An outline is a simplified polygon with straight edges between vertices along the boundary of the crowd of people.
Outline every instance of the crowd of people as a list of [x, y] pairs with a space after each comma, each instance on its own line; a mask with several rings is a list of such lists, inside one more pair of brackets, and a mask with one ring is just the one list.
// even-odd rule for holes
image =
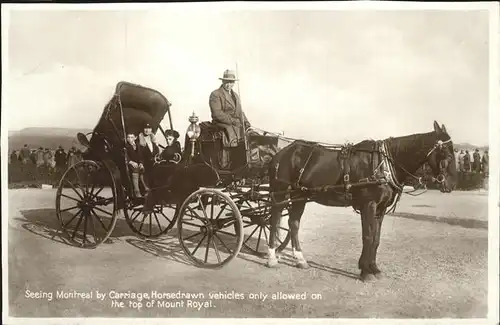
[[489, 172], [489, 157], [488, 150], [485, 151], [481, 157], [479, 149], [475, 149], [471, 157], [469, 150], [461, 150], [455, 149], [455, 158], [458, 172], [468, 172], [483, 173], [487, 175]]
[[[9, 158], [9, 170], [14, 171], [12, 172], [18, 171], [18, 175], [15, 176], [17, 181], [46, 180], [50, 181], [58, 178], [58, 175], [62, 174], [66, 169], [68, 165], [72, 165], [83, 159], [82, 158], [82, 152], [74, 146], [67, 151], [60, 145], [56, 150], [53, 149], [40, 147], [37, 149], [33, 149], [26, 143], [23, 148], [12, 151]], [[14, 173], [8, 173], [11, 175]]]

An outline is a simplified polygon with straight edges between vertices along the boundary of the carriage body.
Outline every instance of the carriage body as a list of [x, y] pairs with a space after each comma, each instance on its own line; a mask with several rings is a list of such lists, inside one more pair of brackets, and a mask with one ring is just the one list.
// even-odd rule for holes
[[[126, 151], [126, 132], [139, 133], [146, 122], [151, 125], [153, 133], [166, 139], [165, 132], [160, 123], [167, 124], [170, 129], [174, 130], [170, 111], [171, 103], [159, 91], [127, 82], [119, 82], [116, 87], [114, 94], [105, 107], [91, 134], [77, 134], [79, 141], [87, 148], [83, 155], [85, 159], [68, 168], [61, 178], [56, 197], [56, 212], [62, 228], [71, 243], [82, 247], [93, 248], [108, 240], [121, 214], [135, 234], [145, 238], [155, 238], [166, 234], [176, 223], [181, 245], [188, 256], [199, 266], [220, 267], [236, 257], [243, 245], [254, 253], [264, 256], [266, 247], [260, 239], [268, 236], [271, 201], [266, 178], [269, 160], [277, 150], [278, 137], [250, 133], [240, 145], [238, 165], [231, 169], [222, 169], [218, 160], [222, 150], [222, 131], [204, 128], [203, 123], [199, 139], [190, 139], [187, 132], [181, 161], [175, 164], [164, 164], [156, 160], [150, 171], [151, 184], [142, 197], [133, 197], [133, 188]], [[205, 236], [198, 242], [198, 246], [207, 238], [205, 258], [196, 257], [189, 240], [193, 232]], [[222, 251], [215, 249], [214, 261], [208, 261], [208, 250], [215, 246], [216, 238], [228, 249], [225, 259], [220, 257]], [[256, 231], [260, 230], [256, 248], [252, 248], [249, 239]], [[250, 225], [256, 227], [245, 241], [244, 231]], [[290, 238], [287, 231], [283, 231], [283, 249]], [[228, 238], [228, 228], [232, 234]]]

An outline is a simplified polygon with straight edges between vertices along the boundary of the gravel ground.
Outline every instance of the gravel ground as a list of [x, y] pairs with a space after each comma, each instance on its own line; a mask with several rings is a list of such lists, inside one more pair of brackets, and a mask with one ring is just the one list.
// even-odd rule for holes
[[[311, 267], [305, 270], [295, 268], [290, 260], [290, 252], [286, 250], [278, 269], [265, 268], [265, 259], [242, 253], [227, 266], [219, 270], [202, 269], [189, 264], [180, 250], [175, 228], [159, 242], [149, 243], [134, 236], [123, 220], [119, 220], [113, 234], [116, 239], [113, 244], [104, 244], [93, 250], [84, 250], [66, 245], [51, 236], [57, 227], [54, 207], [55, 190], [22, 189], [9, 191], [8, 233], [9, 237], [9, 300], [10, 316], [19, 317], [314, 317], [341, 318], [484, 318], [487, 313], [487, 244], [487, 192], [457, 192], [446, 194], [430, 191], [418, 197], [404, 196], [394, 216], [387, 216], [384, 221], [378, 257], [379, 266], [386, 275], [382, 280], [367, 284], [358, 281], [357, 263], [361, 250], [361, 219], [348, 208], [328, 208], [313, 204], [307, 206], [302, 222], [300, 237], [305, 256]], [[167, 300], [157, 296], [151, 308], [153, 292], [202, 293], [204, 297]], [[150, 294], [142, 302], [142, 308], [137, 308], [138, 299], [130, 298], [110, 300], [110, 291]], [[94, 293], [90, 299], [55, 299], [58, 291]], [[245, 299], [219, 299], [208, 295], [216, 292], [242, 294]], [[53, 300], [26, 297], [26, 290], [53, 294]], [[284, 299], [283, 294], [306, 294], [298, 299]], [[103, 300], [96, 298], [96, 291], [108, 294]]]

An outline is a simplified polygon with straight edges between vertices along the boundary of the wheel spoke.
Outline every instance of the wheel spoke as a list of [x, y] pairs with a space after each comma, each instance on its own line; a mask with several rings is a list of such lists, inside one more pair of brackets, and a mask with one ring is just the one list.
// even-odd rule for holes
[[215, 250], [218, 261], [219, 264], [221, 261], [221, 260], [220, 256], [219, 251], [215, 242], [215, 237], [212, 241], [214, 249]]
[[84, 216], [83, 211], [72, 234], [72, 241], [75, 238], [76, 234], [81, 223], [82, 219]]
[[185, 224], [196, 227], [201, 227], [202, 225], [191, 223], [193, 222], [186, 221], [182, 221], [183, 224]]
[[134, 213], [136, 213], [135, 217], [130, 220], [133, 222], [141, 215], [141, 211], [139, 210], [134, 210]]
[[88, 220], [88, 216], [85, 216], [84, 218], [84, 222], [83, 239], [83, 244], [84, 246], [87, 240], [87, 228]]
[[[279, 233], [280, 232], [276, 231], [275, 237], [282, 245], [283, 243], [284, 242], [280, 239], [279, 234]], [[270, 234], [271, 234], [271, 231], [270, 226], [267, 226], [268, 229]]]
[[214, 214], [215, 197], [215, 194], [212, 194], [212, 198], [211, 207], [210, 219], [213, 220]]
[[81, 202], [80, 201], [73, 197], [71, 197], [65, 194], [61, 193], [61, 196], [68, 198], [77, 202]]
[[88, 165], [84, 165], [84, 168], [86, 172], [85, 187], [87, 197], [88, 196], [90, 195], [88, 184], [88, 179], [90, 174], [88, 169]]
[[156, 213], [154, 211], [154, 216], [158, 225], [158, 226], [160, 230], [161, 233], [163, 231], [160, 224], [159, 220]]
[[197, 212], [195, 212], [188, 204], [187, 208], [189, 211], [195, 215], [197, 216], [195, 217], [196, 216], [191, 216], [196, 218], [202, 220], [204, 219], [200, 216], [199, 216]]
[[259, 227], [257, 224], [254, 229], [251, 233], [247, 238], [244, 243], [245, 244], [251, 239], [253, 235], [257, 230]]
[[219, 230], [217, 232], [228, 236], [235, 237], [236, 235], [237, 234], [233, 234], [225, 231]]
[[96, 245], [98, 242], [97, 234], [96, 230], [94, 218], [96, 218], [92, 215], [94, 214], [90, 214], [91, 223], [93, 231], [93, 235]]
[[104, 186], [103, 186], [94, 194], [93, 194], [90, 196], [91, 198], [92, 199], [96, 198], [100, 192], [104, 189]]
[[108, 229], [104, 224], [100, 217], [96, 214], [94, 210], [92, 208], [91, 212], [94, 216], [99, 222], [103, 228], [104, 228], [107, 233], [108, 231]]
[[201, 196], [200, 195], [196, 196], [198, 197], [198, 201], [200, 205], [201, 209], [203, 213], [203, 216], [207, 219], [209, 219], [207, 215], [205, 210], [206, 208], [203, 203], [201, 199]]
[[94, 206], [93, 209], [95, 209], [103, 213], [107, 214], [111, 216], [113, 216], [113, 214], [109, 212], [98, 207]]
[[170, 223], [173, 221], [169, 219], [163, 212], [163, 210], [162, 211], [161, 209], [160, 214]]
[[78, 208], [78, 206], [74, 206], [72, 207], [60, 210], [60, 212], [65, 212], [73, 209]]
[[[80, 184], [84, 183], [82, 182], [78, 171], [75, 166], [71, 167], [75, 170], [76, 175], [78, 179], [79, 184]], [[87, 196], [87, 191], [84, 191], [84, 196]]]
[[82, 212], [81, 208], [67, 223], [63, 224], [63, 228], [64, 228], [70, 224], [81, 212], [82, 214]]
[[152, 233], [152, 214], [150, 211], [149, 216], [149, 234], [151, 237]]
[[219, 218], [225, 210], [228, 205], [227, 202], [222, 209], [221, 207], [221, 209], [218, 214], [216, 218], [214, 219], [216, 220], [220, 219]]
[[207, 234], [205, 233], [201, 240], [198, 244], [195, 249], [192, 253], [193, 256], [201, 245], [205, 238], [206, 238]]
[[185, 238], [182, 239], [184, 240], [188, 240], [202, 233], [201, 231], [198, 232], [189, 236]]
[[[81, 199], [83, 200], [84, 198], [81, 193], [76, 190], [75, 186], [72, 182], [67, 179], [65, 179], [65, 183], [66, 182], [70, 185], [72, 189], [80, 198]], [[63, 195], [62, 193], [61, 195]]]
[[218, 233], [214, 233], [215, 238], [217, 238], [228, 251], [231, 255], [232, 253], [231, 249], [229, 249], [229, 248], [224, 242], [217, 234]]
[[144, 213], [143, 212], [143, 216], [144, 216], [141, 222], [140, 229], [139, 227], [139, 232], [141, 231], [143, 226], [144, 226], [144, 222], [148, 215]]
[[260, 229], [257, 242], [256, 251], [259, 251], [260, 242], [261, 238], [262, 232], [263, 227], [260, 227]]
[[205, 258], [204, 262], [207, 263], [208, 258], [208, 254], [211, 242], [212, 235], [208, 235], [207, 242], [206, 250], [205, 254]]

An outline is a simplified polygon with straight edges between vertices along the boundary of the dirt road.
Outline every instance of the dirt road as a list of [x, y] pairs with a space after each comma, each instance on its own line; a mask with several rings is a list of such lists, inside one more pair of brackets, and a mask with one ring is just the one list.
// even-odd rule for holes
[[[395, 216], [387, 216], [384, 221], [378, 259], [385, 278], [377, 282], [366, 284], [359, 281], [357, 263], [361, 249], [361, 225], [359, 217], [348, 208], [328, 208], [313, 204], [306, 207], [300, 235], [305, 256], [311, 267], [305, 271], [292, 266], [287, 250], [278, 268], [270, 269], [265, 266], [266, 260], [242, 252], [233, 262], [219, 270], [200, 269], [188, 263], [180, 249], [174, 229], [160, 242], [146, 242], [135, 237], [123, 220], [119, 220], [114, 232], [115, 243], [102, 245], [94, 250], [84, 250], [69, 246], [50, 238], [57, 228], [54, 206], [55, 190], [9, 190], [9, 303], [11, 316], [38, 317], [297, 317], [369, 318], [373, 317], [396, 318], [487, 317], [487, 193], [455, 192], [447, 195], [432, 191], [418, 197], [404, 196]], [[145, 293], [146, 297], [113, 297], [114, 291], [131, 295]], [[199, 295], [195, 297], [180, 297], [189, 293]], [[76, 295], [75, 291], [83, 295], [71, 298], [68, 294]], [[171, 298], [161, 293], [174, 293]], [[97, 292], [107, 295], [97, 297]]]

